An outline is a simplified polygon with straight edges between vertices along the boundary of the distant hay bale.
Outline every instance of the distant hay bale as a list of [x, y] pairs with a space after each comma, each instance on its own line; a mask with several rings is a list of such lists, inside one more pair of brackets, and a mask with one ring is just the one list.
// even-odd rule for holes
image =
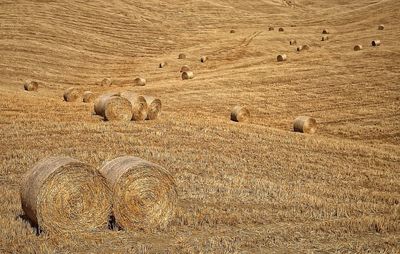
[[190, 71], [190, 67], [186, 65], [183, 65], [180, 70], [181, 73], [184, 72]]
[[289, 45], [296, 45], [297, 43], [297, 41], [293, 39], [292, 40], [291, 39], [289, 43], [291, 44]]
[[94, 168], [77, 160], [67, 157], [51, 157], [40, 161], [27, 172], [21, 184], [20, 193], [22, 208], [25, 214], [31, 222], [45, 232], [63, 232], [92, 231], [98, 229], [106, 229], [111, 209], [111, 193], [105, 178]]
[[385, 26], [382, 24], [381, 23], [378, 27], [378, 30], [384, 30]]
[[287, 59], [287, 55], [286, 54], [282, 54], [277, 56], [277, 61], [280, 62], [288, 60]]
[[145, 97], [130, 91], [125, 91], [121, 93], [121, 97], [123, 97], [129, 100], [132, 105], [132, 120], [137, 121], [141, 121], [145, 120], [147, 116], [148, 106]]
[[202, 56], [200, 59], [201, 62], [204, 63], [208, 60], [208, 57], [206, 56]]
[[65, 90], [63, 97], [66, 102], [73, 102], [77, 101], [80, 97], [81, 95], [79, 91], [76, 88], [72, 87]]
[[309, 50], [310, 47], [307, 45], [303, 45], [298, 47], [297, 46], [297, 51], [308, 50]]
[[142, 78], [137, 77], [139, 78], [134, 79], [134, 85], [137, 86], [145, 86], [146, 84], [146, 79]]
[[105, 78], [101, 81], [100, 85], [102, 86], [106, 86], [107, 87], [112, 85], [112, 79], [110, 78]]
[[329, 34], [330, 33], [329, 30], [325, 29], [323, 29], [322, 34]]
[[231, 32], [229, 33], [233, 33], [237, 32], [233, 29], [229, 31]]
[[157, 119], [161, 112], [162, 106], [161, 100], [157, 98], [150, 96], [144, 96], [148, 106], [148, 108], [146, 116], [146, 120], [153, 120]]
[[381, 45], [381, 41], [379, 40], [373, 40], [371, 44], [373, 44], [371, 45], [375, 47], [376, 46], [380, 46]]
[[105, 94], [99, 97], [95, 101], [94, 106], [94, 110], [96, 114], [101, 116], [107, 121], [130, 121], [132, 118], [132, 106], [128, 99], [122, 97], [117, 93], [111, 93], [109, 94]]
[[250, 116], [250, 111], [246, 108], [248, 107], [236, 106], [232, 109], [231, 114], [231, 120], [233, 121], [240, 122], [244, 122], [249, 120]]
[[179, 54], [178, 59], [186, 59], [186, 55], [184, 53], [180, 53], [182, 54]]
[[274, 27], [271, 27], [271, 26], [267, 29], [270, 31], [274, 31]]
[[317, 123], [315, 119], [307, 116], [300, 116], [296, 118], [293, 125], [294, 127], [294, 131], [297, 132], [307, 133], [312, 134], [316, 132], [317, 127]]
[[362, 45], [358, 45], [354, 46], [354, 51], [358, 51], [363, 49]]
[[38, 82], [34, 81], [26, 81], [24, 84], [24, 89], [27, 91], [37, 91], [39, 87], [39, 86]]
[[166, 62], [162, 62], [159, 64], [159, 68], [163, 68], [168, 64]]
[[280, 27], [278, 31], [280, 32], [284, 32], [284, 28]]
[[160, 166], [137, 157], [129, 156], [123, 156], [107, 162], [100, 168], [100, 173], [105, 177], [112, 192], [112, 211], [117, 225], [121, 228], [127, 230], [148, 230], [161, 228], [165, 228], [174, 217], [177, 203], [177, 193], [175, 181], [172, 176], [167, 170]]
[[194, 77], [194, 75], [192, 71], [186, 71], [182, 73], [182, 80], [184, 80], [193, 79]]
[[322, 35], [321, 41], [325, 41], [329, 40], [329, 36], [325, 35], [323, 37]]
[[85, 103], [89, 103], [94, 102], [95, 98], [95, 94], [93, 92], [89, 91], [85, 91], [83, 94], [83, 102]]

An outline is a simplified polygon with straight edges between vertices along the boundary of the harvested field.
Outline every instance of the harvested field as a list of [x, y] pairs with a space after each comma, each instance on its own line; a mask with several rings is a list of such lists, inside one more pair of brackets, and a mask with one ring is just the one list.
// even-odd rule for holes
[[[399, 0], [322, 1], [297, 0], [293, 1], [262, 0], [246, 1], [142, 1], [104, 0], [82, 1], [36, 1], [21, 0], [0, 2], [0, 164], [0, 189], [3, 201], [0, 210], [0, 253], [332, 253], [398, 253], [400, 248], [400, 97]], [[19, 191], [24, 175], [35, 163], [48, 156], [69, 156], [98, 169], [106, 161], [126, 155], [142, 158], [168, 170], [175, 180], [177, 194], [176, 213], [166, 228], [151, 230], [108, 230], [69, 234], [39, 234], [28, 222], [21, 206]], [[67, 103], [63, 101], [63, 92], [70, 87], [100, 95], [111, 92], [123, 92], [127, 87], [115, 86], [112, 81], [127, 83], [136, 77], [146, 77], [147, 85], [128, 87], [137, 94], [154, 96], [162, 101], [162, 113], [153, 121], [106, 121], [93, 113], [93, 104], [81, 102]], [[293, 131], [293, 120], [299, 116], [311, 116], [318, 121], [318, 130], [311, 135]], [[247, 105], [251, 111], [251, 121], [238, 123], [231, 121], [229, 115], [234, 105]], [[186, 64], [195, 72], [195, 79], [183, 81], [179, 69]], [[22, 86], [27, 79], [41, 84], [37, 92], [26, 92]], [[331, 31], [328, 43], [321, 40], [323, 28]], [[283, 53], [288, 54], [288, 61], [278, 64], [276, 56]], [[201, 55], [211, 57], [205, 65], [198, 60]], [[295, 51], [299, 45], [309, 45], [309, 50]], [[372, 40], [382, 40], [379, 47], [372, 47]], [[296, 47], [287, 43], [294, 38], [298, 41]], [[359, 44], [365, 47], [357, 52], [352, 49]], [[158, 66], [163, 61], [169, 62], [165, 69]], [[177, 59], [183, 51], [187, 59]], [[378, 29], [379, 23], [385, 25], [384, 31]], [[102, 80], [107, 77], [111, 79], [102, 86]], [[285, 27], [285, 32], [278, 32], [279, 27]]]

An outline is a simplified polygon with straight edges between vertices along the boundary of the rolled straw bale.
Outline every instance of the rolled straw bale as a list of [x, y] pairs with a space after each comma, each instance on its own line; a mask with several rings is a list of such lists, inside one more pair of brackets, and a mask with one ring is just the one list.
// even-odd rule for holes
[[111, 193], [105, 178], [95, 169], [90, 166], [79, 161], [68, 157], [51, 157], [40, 161], [25, 174], [20, 190], [20, 194], [23, 211], [33, 224], [37, 226], [42, 230], [48, 232], [61, 232], [92, 231], [97, 229], [106, 228], [108, 224], [108, 220], [111, 210]]
[[293, 39], [292, 40], [291, 39], [289, 43], [291, 44], [289, 45], [296, 45], [297, 43], [297, 41]]
[[116, 223], [120, 228], [128, 230], [142, 229], [145, 230], [157, 228], [165, 228], [174, 216], [177, 202], [177, 194], [175, 181], [170, 173], [165, 169], [158, 165], [133, 156], [123, 156], [107, 162], [100, 168], [100, 173], [106, 178], [112, 192], [113, 213]]
[[297, 51], [308, 50], [309, 50], [309, 46], [307, 45], [303, 45], [298, 47], [297, 46]]
[[105, 78], [101, 81], [100, 85], [103, 86], [107, 86], [105, 87], [110, 86], [112, 85], [112, 79], [110, 78]]
[[154, 120], [160, 115], [162, 106], [161, 101], [160, 99], [150, 96], [144, 96], [145, 99], [147, 103], [148, 107], [147, 113], [146, 120]]
[[307, 133], [312, 134], [316, 132], [317, 127], [317, 123], [315, 119], [307, 116], [300, 116], [296, 118], [294, 122], [294, 131], [297, 132]]
[[200, 59], [201, 62], [204, 63], [208, 60], [208, 57], [206, 56], [202, 56]]
[[363, 49], [362, 45], [358, 45], [354, 46], [354, 51], [358, 51]]
[[26, 81], [24, 84], [24, 89], [27, 91], [37, 91], [39, 86], [38, 82], [34, 81]]
[[131, 103], [127, 99], [120, 96], [119, 94], [112, 93], [110, 94], [105, 94], [96, 99], [94, 105], [94, 110], [96, 114], [101, 116], [107, 121], [130, 121], [132, 118], [132, 107]]
[[384, 30], [385, 26], [382, 24], [381, 23], [378, 27], [378, 30]]
[[233, 29], [229, 31], [231, 32], [229, 33], [233, 33], [237, 32]]
[[321, 41], [325, 41], [329, 40], [329, 36], [325, 35], [323, 37], [322, 35]]
[[132, 105], [132, 120], [137, 121], [141, 121], [145, 120], [147, 116], [148, 106], [145, 98], [142, 96], [130, 91], [126, 91], [121, 93], [121, 97], [123, 97], [129, 100]]
[[159, 68], [163, 68], [168, 64], [166, 62], [162, 62], [159, 64]]
[[186, 59], [186, 55], [182, 53], [180, 55], [179, 53], [178, 59]]
[[186, 65], [183, 65], [180, 70], [181, 73], [184, 72], [190, 71], [190, 67]]
[[270, 31], [274, 31], [274, 27], [271, 27], [271, 26], [267, 29]]
[[137, 77], [139, 78], [134, 79], [134, 85], [137, 86], [145, 86], [146, 84], [146, 79], [142, 78]]
[[371, 44], [373, 44], [371, 45], [375, 47], [376, 46], [380, 46], [381, 45], [381, 41], [379, 40], [373, 40]]
[[286, 54], [282, 54], [277, 56], [277, 61], [280, 62], [288, 60], [287, 59], [287, 55]]
[[95, 98], [95, 94], [93, 92], [89, 91], [85, 91], [83, 94], [83, 102], [85, 103], [89, 103], [94, 102]]
[[77, 101], [80, 97], [81, 95], [79, 91], [76, 88], [72, 87], [65, 90], [63, 97], [66, 102], [73, 102]]
[[284, 28], [280, 27], [278, 31], [280, 32], [284, 32]]
[[330, 33], [329, 30], [325, 29], [323, 29], [322, 34], [329, 34]]
[[245, 107], [240, 106], [236, 106], [232, 109], [231, 114], [231, 120], [234, 121], [239, 122], [243, 122], [247, 121], [250, 117], [250, 111]]
[[184, 80], [193, 79], [194, 75], [193, 72], [189, 71], [186, 71], [182, 73], [182, 80]]

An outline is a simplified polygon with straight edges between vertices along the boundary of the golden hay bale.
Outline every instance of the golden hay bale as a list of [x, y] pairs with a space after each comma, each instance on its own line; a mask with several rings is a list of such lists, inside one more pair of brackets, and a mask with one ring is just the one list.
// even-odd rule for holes
[[178, 59], [186, 59], [186, 55], [182, 53], [180, 55], [179, 53]]
[[323, 29], [322, 34], [329, 34], [330, 33], [329, 30], [325, 29]]
[[373, 40], [371, 44], [373, 44], [371, 45], [375, 47], [376, 46], [380, 46], [381, 45], [381, 41], [379, 40]]
[[267, 29], [270, 31], [274, 31], [274, 27], [271, 27], [271, 26]]
[[208, 57], [206, 56], [202, 56], [200, 59], [201, 62], [204, 63], [208, 60]]
[[296, 45], [297, 43], [297, 41], [293, 39], [292, 40], [291, 39], [289, 43], [291, 44], [289, 45]]
[[231, 120], [234, 121], [239, 122], [243, 122], [247, 121], [250, 117], [250, 111], [245, 107], [240, 106], [236, 106], [232, 109], [231, 114]]
[[121, 97], [123, 97], [129, 100], [132, 105], [132, 120], [137, 121], [141, 121], [145, 120], [147, 116], [148, 106], [145, 98], [142, 96], [130, 91], [125, 91], [121, 93]]
[[190, 67], [186, 65], [183, 65], [180, 70], [181, 73], [184, 72], [190, 71]]
[[145, 86], [146, 84], [146, 79], [142, 78], [138, 78], [134, 79], [134, 85], [137, 86]]
[[280, 32], [284, 32], [284, 28], [280, 27], [278, 31]]
[[300, 116], [296, 118], [293, 125], [294, 127], [294, 131], [297, 132], [307, 133], [312, 134], [316, 132], [317, 127], [317, 123], [315, 119], [307, 116]]
[[80, 97], [81, 95], [79, 91], [76, 88], [72, 87], [65, 90], [63, 97], [66, 102], [73, 102], [77, 101]]
[[157, 228], [165, 228], [174, 216], [177, 202], [177, 194], [175, 181], [170, 173], [165, 169], [160, 166], [136, 157], [130, 156], [123, 156], [107, 162], [100, 168], [100, 173], [106, 178], [112, 192], [113, 213], [117, 225], [123, 229], [129, 230], [142, 229], [146, 230]]
[[68, 157], [51, 157], [40, 161], [26, 173], [21, 185], [20, 192], [22, 207], [25, 214], [31, 221], [35, 225], [47, 232], [61, 232], [92, 231], [97, 229], [106, 228], [108, 224], [108, 220], [111, 210], [111, 193], [105, 178], [95, 169], [90, 166], [79, 161]]
[[325, 35], [323, 37], [322, 35], [321, 41], [325, 41], [329, 40], [329, 36]]
[[95, 94], [93, 92], [89, 91], [85, 91], [83, 94], [83, 102], [85, 103], [89, 103], [94, 102], [95, 98]]
[[381, 23], [378, 27], [378, 30], [384, 30], [385, 26], [382, 24]]
[[113, 83], [111, 78], [105, 78], [101, 81], [100, 85], [103, 86], [111, 86], [112, 84]]
[[280, 62], [288, 60], [287, 59], [287, 55], [286, 54], [282, 54], [277, 56], [277, 61]]
[[162, 62], [159, 64], [159, 68], [163, 68], [168, 64], [166, 62]]
[[237, 32], [233, 29], [229, 31], [231, 32], [229, 33], [233, 33]]
[[146, 120], [154, 120], [160, 115], [162, 106], [161, 101], [160, 99], [150, 96], [144, 96], [145, 99], [147, 103], [148, 107]]
[[105, 94], [96, 99], [94, 105], [94, 110], [96, 114], [101, 116], [107, 121], [130, 121], [132, 118], [132, 106], [128, 99], [122, 97], [117, 93], [111, 93], [109, 94]]
[[308, 50], [309, 50], [310, 47], [307, 45], [303, 45], [298, 47], [297, 46], [297, 51]]
[[186, 71], [182, 73], [182, 80], [184, 80], [193, 79], [194, 75], [192, 71]]
[[354, 51], [358, 51], [363, 49], [362, 45], [358, 45], [354, 46]]
[[39, 86], [38, 82], [34, 81], [26, 81], [24, 84], [24, 89], [27, 91], [37, 91]]

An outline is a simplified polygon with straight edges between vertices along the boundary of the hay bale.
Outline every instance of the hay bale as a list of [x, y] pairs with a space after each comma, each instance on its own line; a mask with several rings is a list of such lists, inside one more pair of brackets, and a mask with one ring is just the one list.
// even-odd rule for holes
[[284, 28], [281, 27], [277, 30], [280, 32], [284, 32]]
[[236, 106], [232, 109], [231, 114], [231, 119], [232, 121], [241, 122], [247, 122], [250, 117], [250, 111], [245, 107], [240, 106]]
[[148, 107], [147, 113], [146, 120], [154, 120], [160, 115], [162, 106], [161, 101], [160, 99], [150, 96], [144, 96], [145, 99], [147, 103]]
[[271, 26], [267, 29], [270, 31], [274, 31], [274, 27]]
[[139, 78], [134, 79], [134, 85], [137, 86], [145, 86], [146, 84], [146, 79], [142, 78], [137, 77]]
[[297, 41], [293, 39], [292, 40], [291, 39], [289, 43], [291, 44], [289, 45], [296, 45], [297, 43]]
[[325, 41], [329, 40], [329, 36], [325, 35], [323, 37], [322, 35], [321, 41]]
[[229, 31], [231, 32], [229, 33], [233, 33], [237, 32], [233, 29]]
[[380, 46], [381, 45], [381, 41], [379, 40], [373, 40], [371, 44], [373, 44], [371, 45], [375, 47], [376, 46]]
[[178, 59], [186, 59], [186, 55], [182, 53], [180, 55], [179, 53]]
[[110, 94], [105, 94], [96, 99], [94, 105], [94, 110], [96, 114], [101, 116], [107, 121], [130, 121], [132, 118], [132, 106], [130, 102], [125, 98], [121, 97], [119, 93], [108, 93]]
[[136, 229], [149, 230], [159, 228], [165, 228], [174, 217], [177, 203], [177, 194], [175, 181], [170, 173], [165, 169], [158, 165], [133, 156], [123, 156], [107, 162], [101, 167], [100, 172], [106, 179], [112, 192], [113, 215], [114, 215], [116, 224], [121, 228], [127, 230], [138, 230]]
[[193, 79], [194, 77], [194, 75], [192, 71], [186, 71], [182, 73], [182, 80], [184, 80]]
[[183, 65], [180, 70], [181, 73], [184, 72], [190, 71], [190, 67], [186, 65]]
[[105, 178], [95, 169], [90, 166], [79, 161], [68, 157], [51, 157], [40, 161], [32, 168], [27, 172], [21, 184], [20, 193], [22, 208], [25, 214], [31, 221], [35, 225], [45, 232], [61, 232], [92, 231], [98, 229], [106, 229], [111, 209], [111, 193]]
[[362, 45], [358, 45], [354, 46], [354, 51], [359, 51], [363, 49]]
[[72, 87], [64, 91], [64, 93], [63, 97], [66, 102], [74, 102], [78, 100], [81, 96], [80, 92], [79, 92], [76, 88]]
[[145, 120], [147, 116], [148, 106], [145, 98], [142, 96], [130, 91], [125, 91], [121, 93], [121, 97], [128, 99], [132, 105], [132, 120], [137, 121], [141, 121]]
[[163, 68], [168, 64], [166, 62], [162, 62], [159, 64], [159, 68]]
[[208, 57], [206, 56], [202, 56], [200, 59], [201, 62], [204, 63], [208, 60]]
[[315, 119], [307, 116], [300, 116], [296, 118], [293, 125], [294, 127], [294, 131], [296, 132], [307, 133], [312, 134], [316, 132], [317, 127], [317, 123]]
[[378, 27], [378, 30], [384, 30], [385, 26], [382, 24], [381, 23]]
[[83, 94], [83, 102], [85, 103], [89, 103], [94, 102], [95, 98], [95, 94], [93, 92], [89, 91], [85, 91]]
[[297, 46], [297, 51], [308, 50], [309, 50], [310, 47], [307, 45], [303, 45], [298, 47]]
[[288, 60], [287, 59], [287, 55], [286, 54], [282, 54], [277, 56], [277, 61], [280, 62]]
[[108, 87], [112, 85], [112, 83], [113, 83], [111, 78], [105, 78], [101, 81], [100, 85], [103, 86]]
[[34, 81], [26, 81], [24, 84], [24, 89], [27, 91], [37, 91], [39, 86], [38, 82]]
[[329, 34], [330, 33], [329, 30], [325, 29], [323, 29], [322, 34]]

